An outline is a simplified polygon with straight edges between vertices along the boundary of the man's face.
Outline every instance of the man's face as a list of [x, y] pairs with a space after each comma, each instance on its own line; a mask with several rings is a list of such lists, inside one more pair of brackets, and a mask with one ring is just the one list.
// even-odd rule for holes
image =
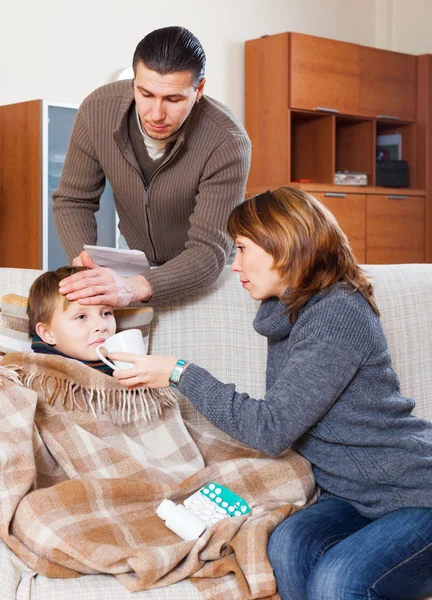
[[68, 356], [82, 360], [91, 361], [98, 360], [96, 352], [96, 346], [104, 341], [116, 332], [116, 324], [112, 307], [103, 305], [82, 305], [77, 301], [70, 302], [65, 311], [63, 298], [60, 298], [55, 308], [49, 325], [39, 323], [36, 328], [37, 333], [46, 343], [55, 344], [55, 348]]
[[205, 79], [203, 79], [196, 90], [193, 85], [191, 71], [185, 71], [162, 75], [146, 67], [143, 63], [138, 62], [134, 82], [134, 96], [142, 128], [150, 137], [159, 140], [163, 140], [168, 138], [178, 131], [191, 111], [194, 104], [204, 91]]

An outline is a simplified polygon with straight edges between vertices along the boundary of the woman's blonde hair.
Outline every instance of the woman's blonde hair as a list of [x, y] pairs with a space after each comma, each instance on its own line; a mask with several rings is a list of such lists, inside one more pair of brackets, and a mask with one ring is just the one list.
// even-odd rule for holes
[[63, 300], [63, 311], [70, 305], [68, 299], [59, 292], [59, 285], [60, 281], [75, 273], [86, 270], [88, 267], [63, 266], [54, 271], [46, 271], [35, 280], [30, 288], [27, 305], [27, 313], [29, 321], [28, 330], [30, 336], [34, 336], [36, 332], [36, 324], [40, 322], [50, 325], [54, 311], [59, 302]]
[[377, 315], [380, 315], [373, 294], [373, 286], [358, 265], [348, 241], [331, 212], [313, 196], [304, 191], [288, 187], [282, 187], [249, 198], [233, 210], [228, 219], [228, 232], [233, 239], [240, 236], [250, 239], [273, 257], [275, 266], [291, 292], [281, 299], [290, 309], [290, 318], [295, 321], [299, 311], [308, 300], [319, 291], [327, 288], [339, 282], [345, 282], [363, 295]]

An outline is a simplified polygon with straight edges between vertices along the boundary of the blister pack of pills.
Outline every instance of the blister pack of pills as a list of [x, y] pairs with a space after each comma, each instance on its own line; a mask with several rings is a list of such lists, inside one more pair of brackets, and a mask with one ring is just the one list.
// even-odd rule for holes
[[184, 500], [183, 504], [190, 512], [204, 520], [208, 526], [224, 518], [245, 515], [249, 513], [251, 509], [245, 500], [224, 486], [214, 482], [210, 482], [192, 495]]

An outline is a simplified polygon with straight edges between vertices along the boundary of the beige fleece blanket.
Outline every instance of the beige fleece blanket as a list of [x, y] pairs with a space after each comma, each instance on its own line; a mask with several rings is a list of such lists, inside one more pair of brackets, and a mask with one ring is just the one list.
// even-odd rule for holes
[[[48, 577], [70, 578], [88, 574], [111, 573], [130, 591], [168, 585], [189, 577], [205, 599], [277, 598], [275, 580], [266, 553], [269, 534], [282, 519], [315, 499], [315, 485], [309, 463], [291, 450], [273, 459], [237, 444], [219, 440], [207, 433], [195, 431], [183, 421], [175, 399], [166, 390], [126, 392], [115, 380], [84, 365], [61, 357], [15, 353], [4, 356], [0, 368], [0, 408], [1, 430], [0, 459], [0, 536], [13, 552], [35, 571]], [[198, 540], [184, 541], [168, 529], [155, 514], [156, 507], [166, 497], [178, 503], [210, 481], [220, 482], [247, 500], [252, 509], [249, 515], [225, 519], [210, 527]]]

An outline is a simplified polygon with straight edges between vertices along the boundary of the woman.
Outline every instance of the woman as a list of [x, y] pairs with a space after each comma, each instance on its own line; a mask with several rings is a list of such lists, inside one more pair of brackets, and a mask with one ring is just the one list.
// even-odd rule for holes
[[348, 241], [327, 209], [307, 193], [283, 187], [248, 199], [230, 214], [228, 231], [235, 240], [237, 255], [232, 267], [251, 296], [262, 302], [254, 322], [255, 330], [268, 338], [268, 353], [265, 400], [256, 400], [235, 391], [234, 386], [221, 383], [197, 365], [171, 357], [141, 357], [118, 353], [111, 358], [133, 362], [135, 368], [113, 373], [126, 386], [168, 387], [170, 381], [216, 426], [251, 447], [275, 455], [290, 447], [309, 459], [322, 492], [319, 502], [284, 520], [271, 535], [268, 551], [282, 599], [349, 600], [366, 598], [419, 599], [432, 593], [432, 424], [411, 414], [415, 402], [400, 395], [398, 379], [392, 367], [371, 285], [355, 261]]

